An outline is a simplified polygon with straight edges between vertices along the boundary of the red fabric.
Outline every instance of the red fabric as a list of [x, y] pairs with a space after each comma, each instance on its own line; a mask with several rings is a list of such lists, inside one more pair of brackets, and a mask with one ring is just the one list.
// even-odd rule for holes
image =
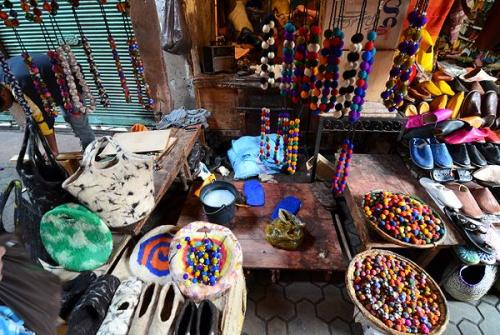
[[[430, 0], [427, 12], [428, 22], [426, 28], [429, 33], [432, 37], [435, 42], [442, 28], [450, 10], [454, 2], [449, 0]], [[411, 0], [408, 9], [409, 14], [415, 7], [417, 0]], [[408, 22], [406, 19], [404, 23], [404, 28], [408, 27]]]

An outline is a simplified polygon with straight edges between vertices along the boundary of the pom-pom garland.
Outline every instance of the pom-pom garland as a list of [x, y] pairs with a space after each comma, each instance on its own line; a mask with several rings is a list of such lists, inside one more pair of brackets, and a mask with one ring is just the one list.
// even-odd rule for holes
[[269, 87], [273, 87], [276, 83], [274, 71], [274, 68], [276, 53], [274, 34], [274, 30], [275, 24], [274, 20], [270, 19], [267, 23], [263, 25], [262, 30], [264, 34], [264, 40], [261, 45], [263, 52], [261, 59], [261, 70], [260, 74], [261, 78], [261, 88], [266, 91]]
[[28, 52], [23, 52], [22, 56], [27, 67], [34, 86], [42, 102], [44, 111], [45, 111], [46, 115], [54, 116], [58, 116], [57, 107], [54, 101], [51, 93], [48, 89], [46, 84], [43, 79], [37, 66], [33, 61], [32, 57], [30, 56]]
[[309, 109], [313, 111], [318, 111], [319, 90], [315, 89], [314, 86], [319, 63], [318, 61], [319, 57], [319, 52], [321, 48], [320, 41], [320, 33], [321, 31], [319, 26], [315, 25], [311, 27], [310, 31], [305, 63], [305, 67], [303, 81], [303, 92], [307, 92], [307, 94], [300, 95], [302, 99], [306, 99], [310, 97]]
[[342, 115], [346, 115], [349, 111], [354, 97], [354, 86], [356, 83], [356, 74], [360, 66], [360, 54], [363, 47], [362, 43], [361, 43], [364, 37], [361, 33], [355, 33], [351, 38], [352, 45], [351, 45], [349, 54], [347, 56], [347, 60], [345, 65], [346, 71], [345, 69], [342, 75], [344, 81], [344, 85], [339, 90], [340, 96], [336, 105], [335, 110], [342, 111]]
[[270, 140], [269, 136], [270, 132], [270, 109], [263, 107], [261, 110], [261, 120], [260, 145], [259, 156], [261, 160], [265, 160], [265, 159], [270, 157]]
[[280, 87], [280, 92], [282, 96], [289, 96], [291, 92], [292, 84], [293, 69], [294, 51], [295, 46], [294, 39], [294, 34], [296, 29], [292, 22], [287, 22], [284, 27], [283, 57], [282, 68]]
[[292, 85], [291, 100], [293, 104], [298, 104], [302, 97], [307, 98], [309, 94], [309, 84], [303, 84], [304, 78], [305, 65], [307, 46], [307, 40], [309, 33], [308, 28], [304, 26], [298, 29], [297, 36], [295, 43], [294, 66], [292, 81]]
[[397, 111], [403, 104], [408, 92], [409, 81], [411, 73], [411, 69], [415, 62], [415, 56], [419, 49], [422, 32], [421, 32], [427, 21], [425, 10], [426, 6], [420, 7], [417, 3], [417, 8], [409, 14], [408, 18], [409, 22], [409, 26], [402, 35], [406, 38], [398, 45], [398, 54], [395, 56], [389, 79], [386, 83], [386, 90], [381, 93], [381, 96], [384, 101], [384, 105], [392, 112]]
[[52, 70], [54, 73], [59, 89], [63, 103], [63, 107], [67, 113], [73, 114], [74, 112], [73, 106], [71, 100], [69, 89], [65, 78], [65, 74], [63, 69], [59, 55], [56, 51], [50, 49], [47, 53], [52, 65]]
[[345, 190], [347, 183], [347, 177], [349, 176], [349, 172], [350, 164], [353, 152], [354, 145], [352, 141], [346, 138], [342, 144], [336, 168], [335, 174], [332, 181], [332, 189], [336, 196], [341, 195]]
[[298, 154], [299, 144], [300, 122], [300, 118], [296, 118], [295, 120], [289, 120], [288, 140], [287, 147], [286, 145], [287, 151], [287, 171], [291, 174], [295, 174], [297, 168]]

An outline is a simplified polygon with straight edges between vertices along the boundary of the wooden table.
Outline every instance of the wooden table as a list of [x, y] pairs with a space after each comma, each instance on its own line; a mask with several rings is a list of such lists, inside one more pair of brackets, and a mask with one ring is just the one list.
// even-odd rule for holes
[[[191, 152], [197, 139], [200, 138], [204, 143], [202, 128], [199, 124], [185, 129], [173, 129], [170, 136], [178, 139], [171, 151], [158, 159], [157, 162], [158, 169], [154, 171], [155, 203], [155, 208], [179, 174], [183, 180], [190, 179], [190, 172], [187, 159]], [[152, 212], [136, 224], [123, 228], [117, 229], [113, 229], [113, 231], [136, 235], [139, 234], [142, 228], [149, 218]]]
[[350, 173], [348, 184], [345, 194], [346, 202], [350, 209], [354, 224], [360, 236], [364, 250], [375, 248], [405, 248], [387, 241], [381, 237], [371, 228], [366, 220], [361, 207], [362, 200], [365, 194], [373, 190], [381, 190], [397, 192], [402, 192], [415, 195], [434, 208], [441, 216], [444, 222], [447, 232], [444, 241], [435, 248], [425, 249], [421, 249], [421, 253], [417, 263], [424, 267], [436, 256], [440, 249], [456, 245], [464, 244], [463, 238], [446, 216], [434, 203], [423, 187], [419, 183], [411, 174], [400, 157], [396, 155], [360, 154], [354, 154], [352, 157]]
[[[276, 280], [280, 269], [295, 270], [313, 270], [326, 271], [328, 276], [333, 270], [345, 270], [347, 263], [341, 250], [338, 237], [333, 222], [331, 213], [318, 202], [312, 191], [312, 184], [263, 184], [266, 196], [265, 207], [237, 207], [236, 215], [230, 228], [241, 244], [243, 252], [243, 266], [247, 269], [268, 269], [272, 271], [274, 280]], [[271, 214], [277, 203], [288, 194], [298, 197], [302, 202], [302, 206], [297, 216], [306, 224], [306, 235], [302, 246], [296, 251], [288, 251], [275, 248], [265, 240], [264, 226], [271, 221]], [[208, 221], [204, 213], [199, 199], [191, 192], [186, 200], [178, 222], [179, 227], [194, 221]], [[243, 182], [234, 182], [235, 187], [241, 192], [243, 186]]]

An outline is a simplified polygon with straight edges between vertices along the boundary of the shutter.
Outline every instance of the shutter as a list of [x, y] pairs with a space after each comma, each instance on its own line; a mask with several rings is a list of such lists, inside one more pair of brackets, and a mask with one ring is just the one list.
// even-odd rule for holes
[[[70, 45], [83, 69], [87, 81], [97, 102], [97, 108], [90, 116], [90, 121], [92, 125], [128, 126], [135, 123], [141, 123], [149, 125], [154, 124], [154, 116], [152, 112], [146, 112], [138, 102], [136, 86], [128, 53], [128, 47], [121, 14], [116, 9], [114, 3], [105, 4], [106, 14], [111, 31], [116, 42], [120, 57], [132, 98], [132, 103], [126, 103], [107, 38], [107, 32], [104, 25], [104, 21], [97, 0], [81, 0], [77, 13], [84, 32], [89, 41], [93, 54], [111, 103], [111, 107], [107, 109], [100, 105], [97, 93], [81, 43], [71, 7], [66, 1], [59, 1], [60, 8], [56, 18], [59, 26], [65, 38]], [[18, 11], [21, 23], [18, 29], [19, 34], [29, 53], [46, 53], [47, 47], [39, 25], [28, 21], [23, 16], [18, 3], [14, 3]], [[0, 40], [4, 45], [9, 57], [16, 55], [20, 55], [21, 51], [12, 29], [6, 27], [2, 24], [0, 31]], [[51, 34], [51, 38], [55, 41], [55, 37], [46, 12], [44, 12], [44, 18], [45, 24]], [[10, 120], [8, 113], [0, 113], [0, 121]], [[62, 115], [58, 115], [57, 122], [64, 122]]]

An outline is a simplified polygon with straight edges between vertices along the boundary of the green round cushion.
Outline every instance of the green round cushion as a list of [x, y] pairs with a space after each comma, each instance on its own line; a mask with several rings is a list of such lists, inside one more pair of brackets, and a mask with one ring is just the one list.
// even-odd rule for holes
[[57, 207], [46, 213], [42, 218], [40, 225], [40, 231], [42, 242], [48, 253], [56, 262], [67, 270], [78, 271], [94, 270], [107, 262], [111, 254], [113, 246], [112, 235], [109, 229], [98, 215], [81, 205], [72, 203], [68, 203]]

